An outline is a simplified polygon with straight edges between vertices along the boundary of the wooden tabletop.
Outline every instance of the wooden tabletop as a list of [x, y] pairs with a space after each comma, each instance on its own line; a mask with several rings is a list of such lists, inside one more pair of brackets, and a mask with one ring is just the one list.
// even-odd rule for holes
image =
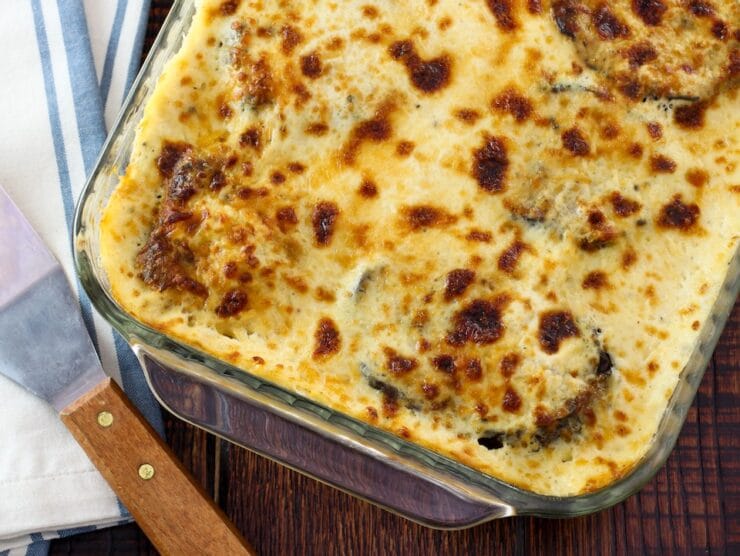
[[[463, 531], [438, 531], [427, 529], [322, 484], [165, 415], [168, 443], [262, 555], [310, 554], [554, 554], [740, 554], [740, 303], [736, 303], [669, 462], [639, 494], [608, 510], [582, 518], [558, 520], [518, 517], [495, 521]], [[96, 554], [147, 555], [156, 553], [136, 525], [132, 524], [52, 542], [51, 554]], [[172, 0], [152, 0], [145, 50], [150, 47]]]

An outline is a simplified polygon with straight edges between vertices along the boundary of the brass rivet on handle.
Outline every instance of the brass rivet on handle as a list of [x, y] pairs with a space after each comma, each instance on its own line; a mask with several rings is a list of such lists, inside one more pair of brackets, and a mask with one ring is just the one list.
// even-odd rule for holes
[[110, 412], [106, 411], [102, 411], [97, 414], [97, 421], [100, 426], [106, 428], [111, 426], [114, 420], [113, 416]]
[[149, 480], [155, 475], [155, 470], [153, 466], [147, 463], [140, 465], [138, 472], [141, 479], [145, 480]]

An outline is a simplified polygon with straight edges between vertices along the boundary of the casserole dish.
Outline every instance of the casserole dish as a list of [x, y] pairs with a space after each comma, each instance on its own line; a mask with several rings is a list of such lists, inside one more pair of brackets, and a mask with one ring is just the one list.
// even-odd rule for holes
[[118, 171], [126, 167], [138, 122], [156, 79], [168, 59], [177, 51], [194, 13], [192, 3], [177, 3], [136, 84], [125, 109], [108, 142], [78, 208], [76, 223], [76, 258], [82, 281], [99, 310], [124, 334], [141, 359], [151, 385], [163, 404], [185, 419], [325, 481], [426, 524], [443, 527], [462, 527], [495, 517], [514, 514], [573, 515], [595, 511], [619, 501], [640, 487], [663, 462], [673, 445], [712, 348], [737, 292], [738, 258], [736, 253], [714, 310], [670, 400], [656, 436], [644, 458], [627, 476], [594, 493], [563, 498], [536, 495], [513, 487], [484, 474], [294, 394], [162, 335], [130, 317], [113, 300], [99, 260], [99, 217], [119, 177]]

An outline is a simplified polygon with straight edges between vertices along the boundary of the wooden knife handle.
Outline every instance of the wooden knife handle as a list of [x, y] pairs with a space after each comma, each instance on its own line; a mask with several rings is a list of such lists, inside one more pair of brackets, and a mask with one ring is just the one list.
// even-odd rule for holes
[[224, 514], [214, 503], [128, 399], [118, 385], [109, 378], [61, 411], [61, 419], [68, 428], [154, 545], [163, 555], [238, 555], [255, 553]]

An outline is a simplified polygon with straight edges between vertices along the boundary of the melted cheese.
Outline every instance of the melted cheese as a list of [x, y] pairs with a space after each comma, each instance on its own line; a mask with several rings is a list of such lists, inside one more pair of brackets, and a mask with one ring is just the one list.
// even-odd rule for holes
[[[263, 2], [203, 1], [180, 51], [167, 65], [146, 108], [130, 164], [102, 219], [102, 256], [114, 296], [132, 315], [165, 333], [264, 378], [518, 486], [543, 494], [569, 495], [597, 489], [624, 475], [644, 454], [721, 285], [740, 233], [740, 178], [738, 170], [737, 3], [715, 1], [712, 15], [696, 15], [690, 2], [609, 2], [622, 30], [592, 2], [429, 1]], [[639, 93], [624, 84], [624, 51], [654, 39], [656, 55], [637, 70]], [[704, 45], [687, 60], [693, 71], [673, 71], [688, 43]], [[685, 29], [666, 50], [664, 38], [678, 20]], [[712, 30], [721, 19], [727, 28], [720, 38]]]

